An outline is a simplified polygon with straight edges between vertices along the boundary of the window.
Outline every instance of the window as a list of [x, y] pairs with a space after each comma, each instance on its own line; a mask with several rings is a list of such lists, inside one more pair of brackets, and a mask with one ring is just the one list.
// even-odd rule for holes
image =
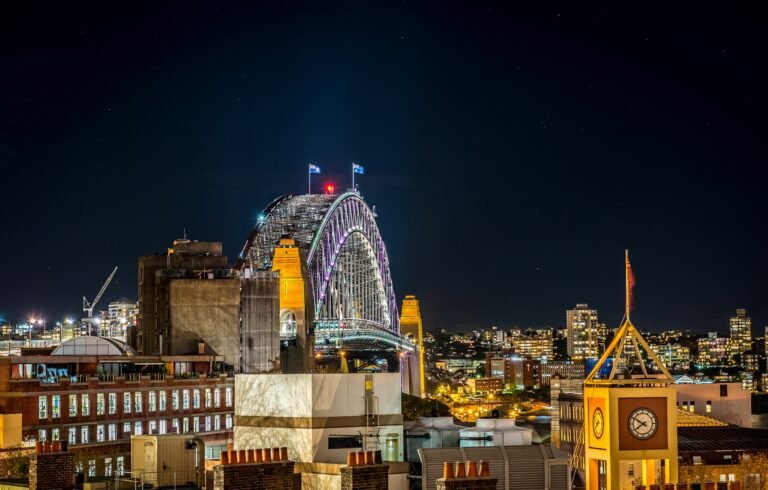
[[193, 392], [193, 408], [198, 409], [200, 408], [201, 404], [201, 397], [200, 390], [198, 389], [194, 389]]
[[212, 427], [212, 419], [210, 415], [209, 415], [205, 417], [205, 431], [211, 431]]
[[123, 413], [131, 413], [131, 396], [130, 392], [125, 392], [123, 395], [124, 400], [123, 401]]
[[205, 407], [207, 408], [211, 408], [212, 406], [212, 391], [210, 388], [206, 388], [205, 391]]
[[124, 456], [117, 456], [116, 459], [116, 472], [118, 476], [123, 476], [124, 474]]
[[146, 432], [150, 435], [158, 433], [157, 432], [157, 424], [155, 420], [150, 420], [148, 424], [148, 432]]
[[178, 410], [179, 408], [179, 391], [177, 390], [173, 390], [172, 393], [172, 409], [174, 410]]
[[87, 394], [83, 394], [81, 397], [81, 414], [84, 416], [89, 416], [90, 412], [90, 396]]
[[137, 392], [134, 394], [135, 408], [135, 412], [140, 414], [143, 410], [143, 397], [141, 392]]
[[188, 433], [189, 431], [189, 419], [188, 417], [184, 417], [183, 420], [183, 433]]
[[214, 389], [214, 406], [216, 407], [220, 407], [220, 390], [218, 387]]
[[690, 412], [695, 412], [695, 401], [691, 401], [689, 407]]
[[693, 456], [692, 458], [694, 466], [695, 465], [701, 465], [702, 463], [702, 461], [701, 456]]
[[123, 435], [125, 436], [129, 436], [131, 432], [131, 423], [129, 422], [124, 422], [123, 425]]
[[630, 463], [628, 465], [628, 476], [630, 477], [634, 477], [634, 464]]
[[156, 411], [156, 396], [157, 396], [156, 392], [152, 391], [151, 390], [148, 394], [148, 410], [152, 412]]
[[59, 441], [60, 439], [60, 429], [58, 428], [53, 428], [51, 431], [51, 440], [54, 441]]
[[68, 441], [70, 445], [74, 445], [77, 444], [77, 431], [76, 427], [70, 427], [68, 431]]
[[134, 435], [142, 435], [143, 433], [143, 429], [142, 422], [140, 421], [136, 421], [134, 425]]
[[190, 407], [190, 395], [189, 390], [183, 390], [182, 395], [183, 393], [183, 403], [182, 408], [185, 409], [189, 409]]
[[164, 419], [163, 419], [159, 421], [159, 434], [161, 434], [162, 435], [167, 433], [167, 421]]
[[104, 415], [104, 393], [97, 393], [96, 396], [96, 415]]
[[214, 430], [218, 431], [219, 430], [221, 429], [220, 418], [220, 416], [219, 415], [215, 415], [214, 418]]
[[112, 423], [108, 425], [108, 439], [109, 441], [113, 441], [117, 440], [117, 424]]
[[232, 388], [230, 387], [226, 387], [225, 396], [225, 403], [227, 407], [231, 407], [233, 403], [232, 402]]
[[712, 403], [711, 401], [707, 401], [706, 404], [706, 413], [711, 413], [712, 409]]
[[167, 391], [160, 391], [159, 394], [159, 410], [161, 411], [165, 411], [167, 407], [166, 392]]
[[89, 441], [89, 430], [88, 426], [82, 426], [81, 429], [81, 444], [87, 444]]
[[194, 416], [196, 417], [193, 417], [193, 430], [195, 433], [200, 432], [200, 421], [198, 416]]
[[225, 428], [227, 429], [231, 429], [232, 427], [232, 415], [230, 414], [226, 414], [225, 424]]
[[95, 477], [96, 475], [96, 459], [92, 459], [88, 461], [88, 469], [87, 473], [88, 477]]
[[47, 419], [47, 396], [41, 396], [40, 395], [38, 404], [39, 406], [39, 419]]
[[685, 401], [683, 403], [683, 410], [688, 410], [688, 403], [689, 402]]
[[105, 436], [104, 425], [100, 424], [96, 426], [96, 441], [99, 442], [104, 442], [105, 440]]
[[174, 418], [171, 423], [172, 431], [176, 433], [176, 434], [180, 433], [179, 419], [178, 418]]
[[728, 388], [727, 384], [721, 384], [720, 387], [720, 396], [723, 397], [727, 397], [728, 395]]
[[53, 395], [51, 398], [51, 414], [52, 418], [60, 418], [60, 395]]
[[69, 396], [69, 416], [72, 417], [76, 417], [78, 412], [78, 403], [77, 396], [76, 394], [72, 394], [70, 395]]
[[46, 442], [47, 440], [46, 436], [47, 431], [45, 429], [41, 429], [39, 430], [38, 431], [38, 441], [42, 442]]
[[105, 458], [104, 461], [104, 476], [109, 477], [113, 476], [112, 459], [113, 458]]

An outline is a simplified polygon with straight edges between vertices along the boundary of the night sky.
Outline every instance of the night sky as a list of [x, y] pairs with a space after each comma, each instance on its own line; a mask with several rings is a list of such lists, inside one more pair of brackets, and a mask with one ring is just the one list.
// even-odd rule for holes
[[528, 11], [513, 3], [355, 2], [334, 4], [278, 2], [251, 5], [175, 2], [28, 3], [28, 11], [11, 11], [7, 1], [0, 10], [0, 242], [3, 276], [0, 286], [0, 313], [16, 323], [35, 313], [51, 321], [81, 314], [81, 296], [92, 297], [115, 264], [121, 268], [100, 306], [123, 296], [136, 298], [136, 257], [165, 250], [185, 227], [191, 239], [222, 241], [233, 261], [263, 207], [280, 194], [305, 192], [307, 161], [324, 169], [316, 182], [348, 186], [350, 162], [359, 161], [368, 171], [357, 181], [366, 200], [376, 207], [390, 257], [397, 296], [419, 296], [427, 329], [564, 325], [566, 308], [584, 301], [599, 309], [603, 320], [616, 327], [623, 308], [623, 249], [629, 248], [637, 279], [635, 325], [650, 329], [724, 330], [736, 307], [747, 307], [757, 336], [768, 321], [766, 176], [768, 20], [763, 12], [729, 2], [714, 10], [701, 4], [676, 11], [640, 3], [632, 10], [572, 5]]

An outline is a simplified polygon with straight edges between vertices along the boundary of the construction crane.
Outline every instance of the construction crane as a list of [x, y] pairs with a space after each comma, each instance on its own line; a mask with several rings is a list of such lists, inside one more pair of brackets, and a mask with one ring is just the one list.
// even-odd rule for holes
[[93, 311], [103, 294], [109, 285], [119, 267], [116, 266], [103, 284], [100, 290], [93, 300], [89, 302], [85, 296], [83, 296], [83, 311], [87, 313], [87, 317], [82, 320], [86, 323], [87, 321], [89, 334], [91, 333], [92, 326], [93, 322]]

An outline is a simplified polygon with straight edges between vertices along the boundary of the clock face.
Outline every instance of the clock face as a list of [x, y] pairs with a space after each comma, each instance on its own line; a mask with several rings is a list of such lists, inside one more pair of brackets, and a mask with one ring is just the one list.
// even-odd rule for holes
[[628, 426], [630, 434], [637, 439], [644, 440], [651, 438], [656, 432], [658, 428], [658, 418], [654, 412], [647, 408], [642, 407], [634, 410], [631, 413], [628, 420]]
[[599, 439], [601, 438], [604, 432], [604, 416], [602, 411], [598, 406], [593, 413], [592, 424], [593, 432], [596, 438]]

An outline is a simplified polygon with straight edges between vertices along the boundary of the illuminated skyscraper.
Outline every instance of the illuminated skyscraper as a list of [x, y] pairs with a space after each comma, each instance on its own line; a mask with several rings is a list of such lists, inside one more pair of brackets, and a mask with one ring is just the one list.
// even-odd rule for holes
[[[730, 357], [732, 361], [737, 360], [740, 362], [742, 357], [745, 352], [751, 349], [751, 318], [746, 316], [746, 309], [740, 308], [736, 310], [736, 316], [730, 317]], [[736, 357], [738, 354], [738, 359]]]
[[604, 351], [607, 333], [606, 325], [598, 322], [598, 310], [590, 309], [587, 304], [577, 304], [575, 308], [567, 311], [567, 339], [568, 355], [573, 359], [597, 358]]
[[[419, 394], [423, 399], [426, 395], [426, 390], [424, 360], [423, 329], [418, 299], [413, 295], [406, 295], [402, 305], [400, 322], [400, 326], [402, 334], [413, 342], [418, 347], [418, 367], [417, 371], [418, 375], [418, 379], [408, 383], [411, 388], [411, 394]], [[418, 389], [413, 389], [418, 385]]]

